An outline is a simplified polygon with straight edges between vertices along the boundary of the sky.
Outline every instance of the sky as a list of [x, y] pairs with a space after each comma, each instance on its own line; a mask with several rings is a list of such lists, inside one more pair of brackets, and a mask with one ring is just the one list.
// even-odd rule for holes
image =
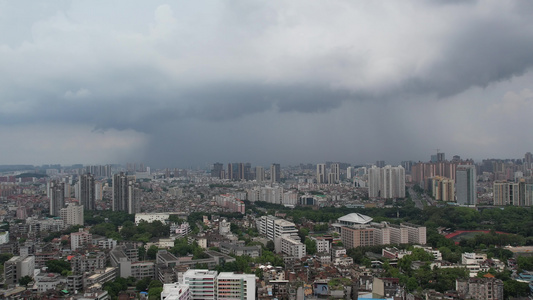
[[250, 162], [255, 165], [314, 163], [336, 161], [358, 164], [383, 160], [394, 165], [403, 160], [426, 161], [439, 149], [449, 158], [454, 155], [479, 160], [486, 158], [523, 158], [525, 153], [533, 150], [533, 2], [502, 0], [472, 1], [418, 0], [389, 1], [381, 0], [292, 0], [135, 1], [0, 0], [0, 164], [97, 164], [137, 162], [154, 167], [206, 167], [215, 162]]

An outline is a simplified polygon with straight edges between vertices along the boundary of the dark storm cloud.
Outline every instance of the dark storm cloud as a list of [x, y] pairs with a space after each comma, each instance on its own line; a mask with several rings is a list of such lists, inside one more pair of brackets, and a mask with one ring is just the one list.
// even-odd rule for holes
[[406, 80], [405, 91], [417, 94], [435, 94], [439, 97], [448, 97], [459, 93], [474, 86], [485, 87], [489, 84], [522, 75], [533, 66], [533, 31], [527, 27], [520, 31], [515, 24], [499, 24], [491, 20], [483, 20], [466, 27], [453, 38], [442, 50], [442, 59], [436, 62], [427, 76], [409, 79]]
[[[347, 32], [336, 32], [339, 26], [322, 23], [332, 17], [320, 13], [320, 8], [303, 8], [300, 15], [282, 18], [283, 8], [262, 3], [254, 5], [244, 2], [226, 3], [220, 7], [220, 20], [213, 22], [204, 22], [218, 37], [211, 37], [202, 44], [199, 36], [188, 42], [180, 41], [180, 17], [184, 13], [169, 6], [159, 6], [155, 25], [151, 25], [155, 43], [149, 36], [140, 45], [152, 43], [156, 53], [163, 54], [161, 63], [157, 63], [149, 56], [117, 57], [123, 51], [137, 51], [128, 44], [106, 45], [111, 50], [104, 53], [87, 51], [88, 60], [97, 61], [100, 54], [107, 64], [83, 65], [82, 58], [74, 56], [79, 62], [66, 60], [63, 64], [78, 63], [89, 70], [65, 68], [59, 60], [57, 74], [30, 75], [28, 80], [7, 78], [2, 90], [3, 100], [21, 109], [4, 110], [0, 123], [35, 122], [50, 120], [91, 122], [98, 128], [134, 129], [147, 132], [155, 119], [159, 121], [194, 118], [216, 121], [228, 120], [275, 109], [280, 112], [326, 112], [347, 100], [404, 99], [410, 97], [450, 97], [475, 86], [484, 86], [525, 73], [533, 63], [533, 31], [528, 17], [516, 13], [514, 6], [505, 11], [498, 11], [493, 3], [487, 13], [476, 13], [485, 6], [483, 2], [471, 2], [439, 8], [443, 1], [434, 1], [436, 5], [415, 1], [421, 11], [416, 13], [399, 6], [397, 15], [387, 5], [379, 4], [373, 9], [386, 9], [385, 15], [395, 15], [399, 20], [388, 24], [386, 19], [378, 21], [366, 20], [370, 37], [357, 38], [360, 28], [345, 28]], [[442, 23], [450, 15], [449, 23], [434, 31], [431, 24], [404, 23], [402, 13], [413, 13], [414, 19], [425, 13], [433, 13]], [[166, 55], [170, 64], [187, 64], [189, 59], [199, 60], [190, 71], [192, 80], [187, 79], [188, 73], [171, 75], [165, 69]], [[345, 26], [351, 11], [355, 16], [367, 8], [348, 4], [344, 8], [340, 0], [326, 9], [346, 9], [339, 18]], [[64, 99], [65, 93], [74, 93], [79, 89], [89, 90], [84, 100]], [[321, 29], [325, 38], [338, 35], [337, 46], [320, 42], [321, 35], [313, 31], [315, 27]], [[308, 43], [309, 47], [300, 55], [287, 53], [284, 49]], [[57, 30], [58, 26], [68, 26], [71, 15], [47, 26]], [[265, 60], [268, 47], [272, 47], [274, 70]], [[33, 68], [20, 61], [20, 77]], [[68, 47], [53, 39], [45, 45], [49, 47]], [[301, 40], [287, 41], [291, 31], [302, 32], [294, 37]], [[389, 32], [369, 27], [381, 22]], [[405, 39], [395, 39], [394, 25]], [[84, 32], [74, 27], [62, 34]], [[37, 33], [53, 30], [34, 28]], [[7, 54], [17, 57], [16, 49]], [[423, 64], [417, 55], [426, 56]], [[437, 40], [423, 40], [436, 35]], [[299, 5], [292, 5], [287, 9], [294, 10]], [[44, 64], [35, 68], [54, 67]], [[94, 36], [93, 44], [101, 42]], [[369, 9], [372, 15], [380, 13]], [[432, 48], [427, 52], [419, 48]], [[280, 38], [271, 35], [279, 32]], [[181, 55], [170, 54], [175, 50]], [[210, 31], [208, 27], [199, 32]]]
[[[25, 3], [0, 2], [0, 63], [0, 125], [1, 129], [32, 124], [38, 128], [51, 123], [94, 128], [96, 132], [131, 130], [140, 134], [143, 139], [130, 138], [140, 144], [145, 138], [157, 145], [165, 139], [165, 146], [170, 148], [174, 140], [199, 138], [192, 133], [197, 127], [207, 140], [211, 132], [224, 128], [229, 135], [244, 136], [243, 128], [267, 115], [270, 124], [261, 124], [261, 136], [283, 136], [294, 143], [282, 143], [289, 149], [297, 149], [302, 143], [320, 153], [329, 150], [319, 144], [320, 137], [340, 128], [339, 135], [361, 138], [383, 137], [383, 141], [373, 141], [373, 145], [386, 149], [402, 130], [408, 131], [417, 123], [412, 119], [402, 119], [399, 108], [425, 114], [418, 100], [427, 102], [427, 111], [439, 99], [450, 101], [464, 93], [482, 87], [474, 97], [492, 98], [481, 94], [487, 87], [527, 75], [533, 64], [533, 28], [531, 18], [532, 4], [526, 1], [385, 1], [336, 1], [314, 2], [296, 0], [291, 2], [209, 1], [165, 3], [161, 2], [128, 1], [112, 3], [106, 1], [41, 3], [42, 8], [31, 7], [23, 19]], [[349, 128], [337, 120], [353, 115], [359, 119]], [[413, 145], [424, 142], [424, 132], [418, 132], [410, 140]], [[400, 123], [393, 133], [387, 132], [387, 119]], [[269, 144], [247, 150], [263, 156]], [[328, 125], [327, 131], [315, 124], [320, 115]], [[249, 130], [248, 141], [258, 144], [253, 130]], [[293, 135], [313, 140], [309, 143], [293, 140]], [[378, 125], [363, 129], [376, 119]], [[468, 141], [469, 136], [461, 136], [461, 142]], [[173, 129], [186, 123], [188, 128]], [[191, 155], [199, 152], [190, 146]], [[295, 131], [291, 136], [286, 127]], [[224, 150], [230, 153], [232, 144]], [[297, 125], [290, 124], [297, 117]], [[271, 124], [284, 124], [279, 128]], [[484, 145], [490, 145], [488, 137]]]

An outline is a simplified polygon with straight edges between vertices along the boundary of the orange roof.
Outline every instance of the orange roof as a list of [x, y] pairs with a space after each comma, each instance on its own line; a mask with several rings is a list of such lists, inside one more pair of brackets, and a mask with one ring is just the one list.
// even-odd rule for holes
[[486, 274], [482, 277], [489, 278], [495, 278], [495, 276], [489, 273]]
[[68, 257], [67, 255], [67, 260], [69, 261], [75, 256], [73, 255], [69, 255]]

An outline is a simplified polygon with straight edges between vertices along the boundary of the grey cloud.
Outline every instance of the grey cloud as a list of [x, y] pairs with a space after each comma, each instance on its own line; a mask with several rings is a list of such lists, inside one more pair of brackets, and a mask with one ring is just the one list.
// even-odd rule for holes
[[[402, 142], [398, 136], [414, 127], [413, 115], [425, 113], [418, 106], [425, 102], [430, 107], [445, 100], [449, 102], [479, 87], [483, 90], [528, 75], [533, 64], [533, 28], [530, 16], [533, 6], [524, 1], [413, 1], [400, 3], [373, 1], [364, 5], [356, 1], [310, 3], [304, 0], [287, 2], [214, 1], [210, 2], [154, 3], [128, 1], [112, 4], [106, 1], [61, 3], [30, 11], [26, 19], [18, 20], [26, 4], [9, 10], [14, 16], [0, 15], [0, 80], [0, 127], [45, 123], [78, 124], [98, 130], [133, 130], [149, 135], [155, 145], [153, 151], [171, 156], [173, 141], [187, 139], [203, 149], [182, 146], [189, 156], [205, 152], [204, 159], [215, 152], [206, 141], [214, 136], [212, 132], [223, 130], [214, 140], [220, 145], [226, 142], [222, 134], [246, 138], [249, 142], [239, 154], [255, 153], [283, 155], [285, 149], [264, 144], [263, 140], [271, 140], [287, 147], [287, 151], [301, 148], [314, 149], [308, 158], [338, 150], [321, 144], [335, 144], [336, 133], [359, 141], [368, 139], [376, 150], [353, 141], [342, 143], [342, 151], [386, 153], [392, 142]], [[410, 142], [415, 147], [421, 145], [426, 133], [418, 129]], [[117, 5], [129, 5], [133, 9], [117, 13]], [[413, 109], [410, 120], [404, 120], [401, 114]], [[339, 120], [353, 117], [358, 119], [345, 125]], [[234, 142], [220, 147], [231, 153]], [[18, 28], [12, 35], [5, 30], [12, 25]], [[10, 2], [1, 2], [0, 8], [11, 7]], [[326, 127], [314, 126], [317, 122], [328, 123]], [[254, 130], [256, 120], [261, 130]], [[254, 134], [261, 133], [261, 142]]]

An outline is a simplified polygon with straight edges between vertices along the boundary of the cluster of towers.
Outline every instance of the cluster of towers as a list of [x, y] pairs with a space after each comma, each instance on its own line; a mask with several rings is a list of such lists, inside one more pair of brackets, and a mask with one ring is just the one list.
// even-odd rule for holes
[[[221, 163], [214, 163], [211, 172], [211, 177], [217, 177], [221, 179], [226, 179], [238, 181], [255, 180], [259, 182], [266, 182], [265, 170], [263, 166], [257, 166], [253, 169], [250, 163], [228, 163], [226, 171], [224, 168], [224, 165]], [[270, 182], [275, 183], [281, 181], [281, 173], [280, 164], [272, 163], [270, 169]]]
[[[135, 213], [137, 210], [138, 202], [136, 198], [136, 178], [132, 175], [128, 175], [123, 172], [112, 175], [112, 189], [113, 193], [112, 206], [112, 211], [123, 211], [129, 213]], [[101, 197], [97, 197], [97, 190], [98, 186], [94, 175], [90, 173], [86, 173], [79, 176], [79, 180], [75, 186], [75, 196], [78, 200], [79, 206], [82, 206], [84, 210], [96, 210], [96, 199]], [[49, 214], [55, 216], [60, 216], [62, 208], [65, 208], [66, 203], [65, 199], [70, 197], [70, 190], [71, 186], [69, 182], [57, 180], [51, 180], [48, 184], [47, 191], [49, 199]], [[100, 184], [100, 195], [102, 193]]]

